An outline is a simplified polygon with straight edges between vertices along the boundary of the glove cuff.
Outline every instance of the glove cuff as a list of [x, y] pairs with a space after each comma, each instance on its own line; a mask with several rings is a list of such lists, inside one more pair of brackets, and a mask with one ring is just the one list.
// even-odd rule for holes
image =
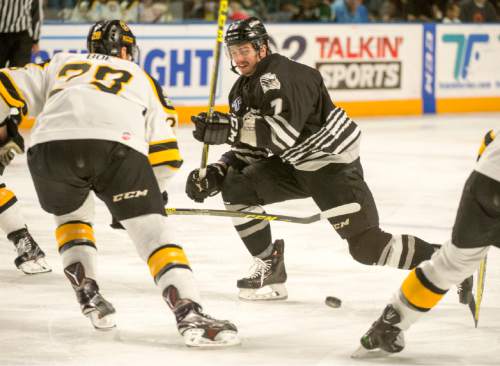
[[217, 169], [218, 174], [222, 177], [225, 177], [227, 173], [228, 168], [227, 165], [221, 162], [218, 162], [216, 163], [209, 164], [216, 169]]

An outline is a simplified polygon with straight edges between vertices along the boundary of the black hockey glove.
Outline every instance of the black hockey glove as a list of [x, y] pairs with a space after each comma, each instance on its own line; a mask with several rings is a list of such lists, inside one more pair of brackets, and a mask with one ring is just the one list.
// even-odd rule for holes
[[223, 143], [233, 144], [238, 141], [239, 133], [241, 126], [241, 120], [233, 114], [227, 114], [215, 111], [212, 115], [210, 121], [207, 117], [207, 113], [204, 112], [190, 118], [195, 125], [195, 130], [192, 135], [199, 141], [212, 145], [225, 144]]
[[[110, 225], [111, 228], [116, 229], [125, 229], [121, 223], [113, 216], [112, 217], [112, 222]], [[167, 191], [163, 191], [162, 194], [162, 198], [164, 206], [166, 206], [168, 203], [168, 195]]]
[[199, 177], [200, 169], [194, 169], [189, 175], [186, 184], [186, 192], [187, 196], [196, 202], [202, 202], [207, 198], [215, 195], [220, 192], [224, 180], [228, 169], [222, 164], [218, 163], [207, 165], [205, 177], [201, 178]]
[[0, 165], [4, 168], [11, 162], [15, 155], [15, 153], [19, 154], [24, 153], [25, 146], [23, 137], [19, 134], [18, 127], [21, 119], [19, 115], [9, 115], [1, 124], [0, 122], [0, 127], [6, 127], [7, 131], [7, 138], [3, 141], [0, 142]]

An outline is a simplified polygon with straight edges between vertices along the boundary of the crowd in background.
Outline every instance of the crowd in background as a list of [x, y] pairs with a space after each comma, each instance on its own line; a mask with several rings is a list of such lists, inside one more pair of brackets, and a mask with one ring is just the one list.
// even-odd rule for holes
[[[230, 0], [229, 18], [234, 21], [251, 16], [257, 16], [265, 21], [278, 22], [301, 21], [317, 21], [347, 23], [385, 22], [442, 22], [451, 23], [470, 22], [479, 23], [500, 21], [500, 0]], [[43, 0], [45, 19], [79, 22], [92, 22], [105, 19], [122, 19], [129, 22], [160, 23], [182, 21], [214, 21], [217, 15], [218, 1], [212, 0], [70, 0]]]

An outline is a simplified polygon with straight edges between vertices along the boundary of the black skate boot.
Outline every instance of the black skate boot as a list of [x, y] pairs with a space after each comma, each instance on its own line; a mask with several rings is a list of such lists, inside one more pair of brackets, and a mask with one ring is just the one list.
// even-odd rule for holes
[[470, 276], [457, 286], [457, 293], [459, 298], [459, 302], [462, 304], [467, 305], [474, 301], [473, 288], [473, 276]]
[[112, 304], [105, 300], [99, 292], [99, 288], [95, 280], [85, 277], [85, 271], [83, 266], [79, 261], [70, 265], [64, 269], [64, 273], [69, 280], [76, 294], [77, 299], [80, 305], [82, 313], [89, 318], [95, 328], [99, 330], [108, 330], [116, 326], [113, 314], [116, 312]]
[[203, 313], [200, 305], [188, 299], [181, 299], [176, 287], [171, 285], [166, 288], [163, 293], [163, 298], [174, 313], [177, 323], [178, 330], [183, 337], [186, 345], [193, 347], [216, 347], [236, 345], [240, 343], [237, 332], [236, 326], [227, 320], [217, 320]]
[[379, 319], [373, 323], [371, 327], [360, 339], [361, 345], [358, 349], [352, 356], [354, 358], [358, 358], [384, 356], [392, 353], [396, 353], [402, 351], [405, 345], [404, 340], [404, 334], [402, 330], [395, 325], [401, 321], [401, 317], [395, 308], [391, 305], [387, 305]]
[[51, 268], [47, 264], [45, 260], [45, 254], [38, 245], [28, 231], [27, 227], [10, 233], [7, 237], [10, 241], [12, 241], [16, 249], [18, 255], [14, 262], [17, 268], [26, 274], [34, 274], [50, 272]]
[[273, 249], [271, 255], [262, 259], [254, 257], [254, 263], [250, 270], [250, 275], [237, 281], [237, 287], [240, 289], [239, 298], [252, 301], [259, 300], [273, 300], [286, 299], [288, 295], [285, 284], [287, 277], [284, 260], [284, 240], [276, 240], [273, 244]]

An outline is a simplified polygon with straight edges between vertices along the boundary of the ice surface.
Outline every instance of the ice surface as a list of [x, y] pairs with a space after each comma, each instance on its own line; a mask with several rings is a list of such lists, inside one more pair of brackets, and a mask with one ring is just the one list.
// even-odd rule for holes
[[[174, 319], [127, 236], [108, 227], [110, 219], [102, 203], [97, 206], [95, 230], [99, 252], [99, 282], [103, 294], [117, 309], [117, 330], [105, 333], [94, 331], [88, 320], [81, 315], [73, 291], [63, 274], [54, 239], [55, 221], [39, 207], [23, 156], [16, 159], [5, 175], [5, 181], [17, 194], [30, 230], [46, 252], [54, 271], [47, 275], [25, 276], [15, 269], [13, 248], [6, 238], [0, 242], [0, 366], [97, 365], [216, 365], [220, 366], [273, 365], [500, 365], [500, 250], [490, 250], [484, 298], [478, 330], [474, 328], [468, 309], [458, 303], [453, 288], [440, 305], [406, 333], [407, 347], [401, 354], [382, 360], [353, 360], [348, 357], [358, 346], [359, 338], [379, 315], [391, 295], [399, 286], [406, 272], [388, 268], [367, 267], [352, 261], [346, 245], [326, 222], [304, 225], [273, 222], [273, 237], [285, 239], [289, 300], [281, 302], [253, 303], [237, 301], [236, 279], [246, 274], [251, 259], [231, 225], [230, 219], [206, 217], [169, 217], [176, 242], [184, 246], [200, 286], [206, 312], [216, 317], [231, 319], [238, 325], [243, 344], [239, 347], [208, 351], [186, 348], [176, 330]], [[367, 181], [375, 196], [383, 229], [396, 233], [412, 233], [432, 242], [443, 242], [448, 238], [463, 184], [473, 165], [481, 138], [489, 128], [500, 128], [500, 114], [468, 114], [462, 115], [369, 119], [359, 121], [364, 134], [361, 155]], [[170, 184], [170, 207], [200, 207], [223, 208], [219, 197], [211, 198], [204, 205], [192, 203], [184, 194], [184, 184], [187, 174], [200, 163], [201, 145], [192, 139], [189, 128], [181, 128], [178, 135], [186, 164]], [[269, 212], [306, 216], [318, 212], [311, 200], [299, 200], [268, 206]], [[324, 305], [327, 294], [342, 298], [342, 307], [337, 310]], [[216, 160], [224, 148], [210, 149], [210, 161]]]

